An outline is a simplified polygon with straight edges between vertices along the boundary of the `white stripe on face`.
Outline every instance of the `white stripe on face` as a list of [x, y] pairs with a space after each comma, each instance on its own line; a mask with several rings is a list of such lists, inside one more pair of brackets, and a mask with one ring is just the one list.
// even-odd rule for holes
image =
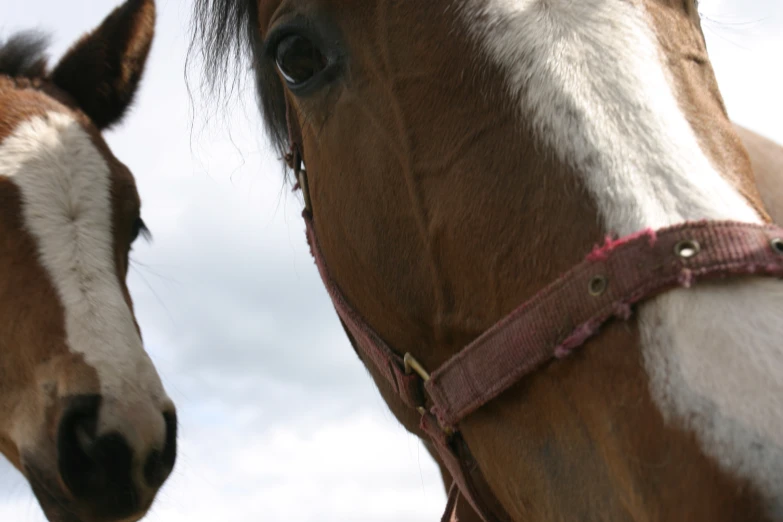
[[[40, 261], [56, 289], [65, 312], [65, 328], [68, 347], [72, 352], [83, 354], [86, 363], [97, 371], [104, 402], [98, 428], [99, 434], [117, 430], [127, 436], [132, 447], [148, 447], [155, 440], [156, 446], [163, 442], [165, 429], [161, 413], [169, 402], [157, 373], [143, 346], [116, 272], [112, 229], [111, 182], [109, 166], [87, 133], [73, 117], [58, 111], [21, 123], [0, 145], [0, 175], [10, 178], [21, 190], [25, 226], [37, 244]], [[150, 430], [128, 429], [129, 415], [137, 417], [140, 412], [150, 413]]]
[[[505, 72], [509, 96], [520, 111], [520, 119], [532, 125], [538, 138], [576, 171], [594, 199], [606, 230], [623, 234], [703, 218], [760, 222], [760, 217], [711, 162], [701, 148], [674, 95], [649, 18], [640, 2], [605, 0], [464, 0], [463, 19], [487, 58]], [[704, 450], [730, 471], [751, 479], [769, 498], [774, 509], [783, 514], [780, 486], [783, 482], [783, 321], [783, 289], [778, 281], [746, 281], [727, 287], [707, 287], [674, 291], [644, 305], [639, 314], [644, 356], [654, 398], [667, 419], [676, 419], [699, 434]]]
[[630, 2], [611, 0], [492, 0], [469, 3], [480, 7], [466, 8], [473, 34], [477, 36], [488, 56], [506, 72], [509, 92], [521, 109], [521, 116], [533, 124], [539, 138], [582, 175], [582, 181], [595, 199], [607, 229], [624, 235], [648, 227], [658, 228], [688, 219], [711, 218], [759, 222], [759, 216], [717, 171], [703, 152], [672, 91], [659, 57], [659, 49], [642, 7]]

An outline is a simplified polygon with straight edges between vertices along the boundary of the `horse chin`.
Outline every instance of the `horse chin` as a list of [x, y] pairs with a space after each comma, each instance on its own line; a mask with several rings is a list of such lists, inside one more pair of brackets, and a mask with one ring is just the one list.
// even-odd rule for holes
[[41, 468], [31, 464], [25, 464], [24, 469], [32, 490], [42, 509], [46, 517], [49, 522], [87, 522], [87, 519], [77, 514], [76, 506], [72, 506], [72, 502], [62, 490], [55, 480], [48, 478], [50, 474], [44, 471]]
[[86, 513], [84, 509], [77, 506], [56, 477], [56, 473], [47, 470], [45, 466], [38, 466], [33, 459], [25, 458], [23, 468], [32, 490], [44, 514], [49, 522], [138, 522], [147, 512], [132, 517], [120, 520], [112, 520]]
[[53, 493], [36, 481], [31, 481], [32, 490], [41, 507], [44, 514], [49, 522], [137, 522], [146, 516], [146, 511], [138, 515], [132, 517], [121, 519], [107, 519], [78, 513], [76, 509], [64, 494]]
[[27, 464], [24, 469], [32, 490], [42, 509], [44, 514], [49, 522], [137, 522], [146, 515], [147, 509], [142, 513], [131, 517], [120, 519], [109, 519], [88, 514], [79, 509], [64, 491], [56, 479], [47, 478], [49, 474], [34, 466]]
[[85, 519], [73, 513], [66, 508], [62, 506], [56, 496], [46, 491], [37, 491], [33, 488], [36, 497], [46, 517], [49, 522], [87, 522]]

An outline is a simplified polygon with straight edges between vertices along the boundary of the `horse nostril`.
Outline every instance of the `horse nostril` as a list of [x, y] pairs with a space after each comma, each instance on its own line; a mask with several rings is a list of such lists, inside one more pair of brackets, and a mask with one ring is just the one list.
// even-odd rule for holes
[[95, 462], [91, 454], [95, 438], [98, 413], [101, 401], [100, 397], [96, 395], [74, 397], [67, 400], [58, 429], [57, 441], [58, 451], [58, 466], [62, 479], [75, 497], [83, 496], [95, 485], [95, 481], [101, 478], [96, 476]]
[[[99, 412], [103, 406], [101, 396], [80, 396], [70, 398], [65, 401], [57, 432], [58, 470], [63, 483], [72, 496], [90, 515], [90, 520], [124, 519], [138, 514], [168, 477], [173, 469], [176, 458], [177, 430], [177, 418], [174, 412], [158, 413], [152, 408], [139, 410], [154, 415], [163, 415], [157, 418], [143, 417], [145, 413], [139, 414], [126, 427], [105, 434], [98, 434]], [[165, 428], [165, 436], [160, 440], [162, 423]], [[132, 446], [128, 440], [137, 440], [137, 446]]]
[[94, 514], [102, 517], [122, 518], [135, 514], [139, 508], [139, 499], [133, 477], [133, 451], [124, 437], [118, 433], [111, 433], [97, 437], [96, 429], [99, 408], [101, 403], [100, 396], [81, 396], [68, 399], [59, 424], [57, 438], [58, 469], [63, 482], [75, 499], [89, 504]]
[[163, 483], [166, 477], [166, 472], [164, 468], [161, 452], [153, 450], [148, 457], [144, 466], [144, 477], [148, 485], [152, 487], [155, 487]]
[[162, 454], [160, 454], [160, 473], [158, 477], [158, 482], [150, 481], [150, 485], [159, 486], [169, 476], [173, 469], [176, 461], [177, 451], [177, 417], [175, 412], [164, 412], [163, 414], [166, 430], [165, 443]]
[[177, 428], [177, 420], [175, 412], [164, 412], [163, 416], [165, 424], [165, 440], [162, 452], [161, 451], [153, 450], [146, 459], [144, 467], [144, 477], [149, 487], [156, 488], [162, 485], [173, 469], [176, 458]]

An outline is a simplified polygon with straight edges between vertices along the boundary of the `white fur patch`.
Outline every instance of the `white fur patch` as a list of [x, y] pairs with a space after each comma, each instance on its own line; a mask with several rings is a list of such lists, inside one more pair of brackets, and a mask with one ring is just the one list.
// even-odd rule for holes
[[165, 431], [162, 410], [169, 402], [157, 373], [143, 346], [119, 283], [114, 261], [109, 167], [85, 130], [69, 115], [52, 111], [43, 117], [37, 117], [21, 124], [0, 145], [0, 175], [10, 178], [19, 188], [22, 195], [25, 225], [37, 244], [40, 259], [59, 295], [65, 312], [65, 325], [68, 345], [71, 351], [83, 354], [87, 363], [98, 371], [103, 399], [98, 432], [121, 431], [135, 448], [162, 447]]
[[[649, 227], [658, 228], [686, 220], [706, 218], [760, 222], [759, 216], [713, 166], [702, 150], [675, 98], [648, 17], [638, 2], [599, 0], [466, 0], [463, 17], [490, 60], [505, 71], [510, 96], [521, 109], [520, 117], [534, 126], [537, 136], [577, 172], [595, 200], [607, 231], [628, 234]], [[641, 306], [640, 319], [644, 355], [654, 397], [667, 420], [692, 428], [700, 438], [704, 450], [728, 470], [753, 481], [769, 499], [775, 513], [783, 512], [783, 285], [779, 281], [746, 279], [739, 282], [674, 291]]]

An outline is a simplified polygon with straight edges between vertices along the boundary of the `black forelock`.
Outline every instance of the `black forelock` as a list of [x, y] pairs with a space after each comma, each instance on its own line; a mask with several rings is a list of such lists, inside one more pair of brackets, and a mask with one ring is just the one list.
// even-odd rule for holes
[[5, 42], [0, 41], [0, 75], [18, 78], [39, 79], [46, 75], [48, 57], [47, 52], [49, 41], [48, 35], [35, 31], [24, 31], [11, 35]]
[[209, 92], [221, 96], [231, 93], [239, 77], [239, 72], [252, 68], [259, 103], [267, 134], [277, 152], [282, 156], [289, 148], [285, 109], [285, 91], [275, 72], [272, 60], [263, 53], [263, 42], [257, 26], [258, 12], [257, 0], [194, 0], [193, 32], [189, 55], [196, 51], [204, 66], [204, 81], [202, 86]]

